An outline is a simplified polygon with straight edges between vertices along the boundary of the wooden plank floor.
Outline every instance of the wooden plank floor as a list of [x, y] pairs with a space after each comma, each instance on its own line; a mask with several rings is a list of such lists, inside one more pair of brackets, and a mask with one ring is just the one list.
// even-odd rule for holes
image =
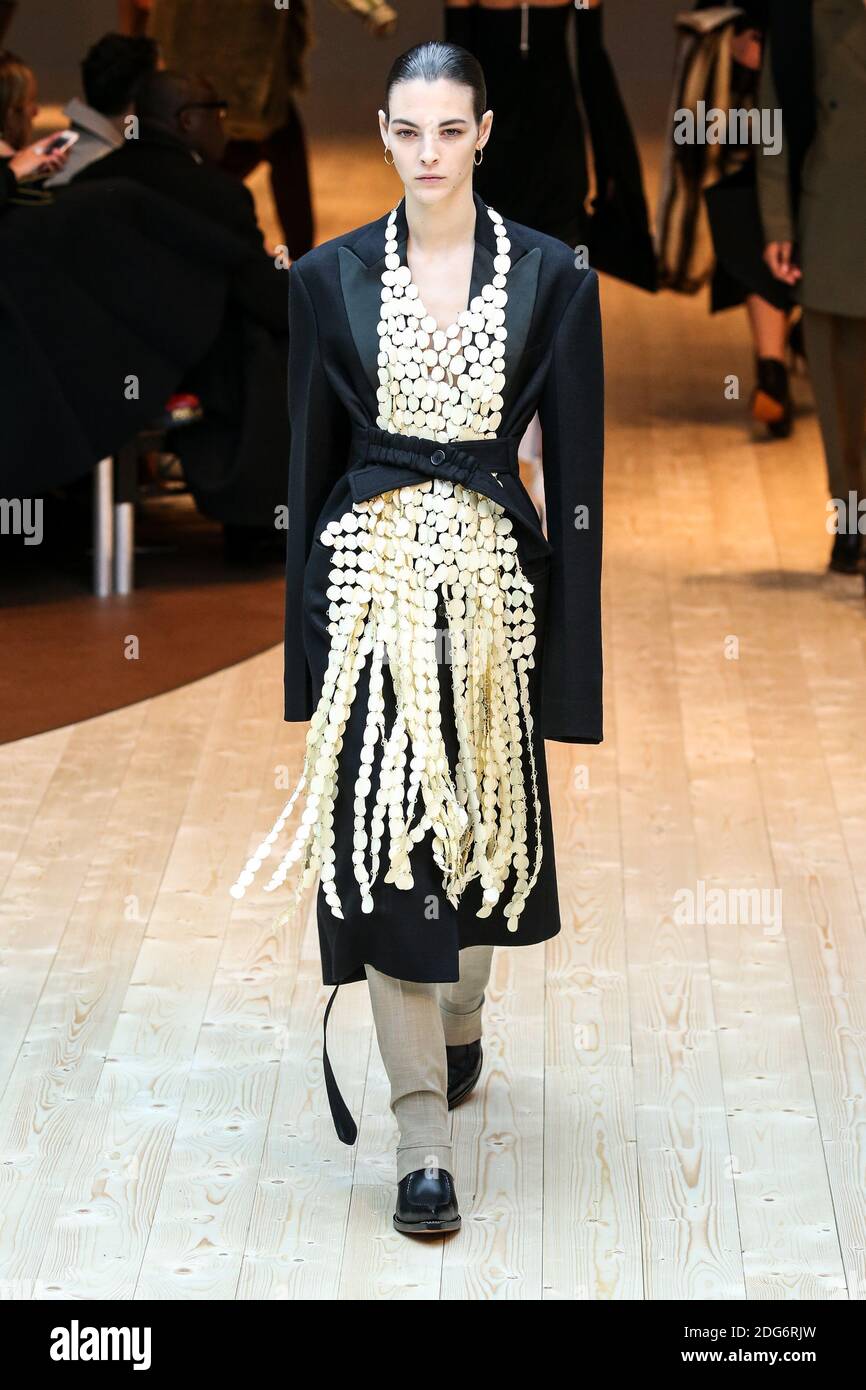
[[[240, 865], [275, 816], [302, 762], [303, 729], [281, 723], [281, 649], [140, 705], [0, 749], [0, 1280], [18, 1296], [118, 1299], [861, 1299], [866, 1291], [866, 1099], [866, 755], [866, 616], [862, 580], [825, 574], [824, 469], [807, 384], [796, 383], [802, 410], [791, 442], [756, 443], [744, 419], [751, 358], [740, 313], [709, 319], [704, 301], [648, 296], [605, 280], [608, 434], [604, 585], [606, 740], [600, 747], [548, 744], [564, 931], [545, 946], [497, 951], [485, 1019], [486, 1068], [476, 1096], [452, 1115], [462, 1233], [442, 1241], [414, 1242], [393, 1232], [395, 1130], [365, 987], [341, 990], [332, 1024], [334, 1066], [361, 1133], [351, 1150], [335, 1138], [320, 1073], [322, 986], [311, 894], [297, 921], [275, 931], [276, 902], [261, 891], [237, 904], [227, 894]], [[397, 200], [393, 177], [373, 148], [314, 152], [320, 240], [376, 215]], [[700, 888], [726, 896], [723, 912], [701, 911]], [[741, 378], [743, 400], [725, 399], [725, 377]], [[751, 913], [737, 913], [737, 894], [758, 891]]]

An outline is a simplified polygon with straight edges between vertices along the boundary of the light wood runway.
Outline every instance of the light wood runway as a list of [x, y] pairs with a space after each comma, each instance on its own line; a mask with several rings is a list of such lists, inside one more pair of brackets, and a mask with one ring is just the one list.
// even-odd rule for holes
[[[604, 596], [606, 741], [599, 747], [548, 743], [564, 931], [545, 946], [497, 951], [485, 1019], [485, 1069], [477, 1093], [452, 1115], [462, 1233], [423, 1244], [393, 1231], [395, 1129], [365, 986], [341, 989], [330, 1024], [334, 1066], [361, 1133], [354, 1149], [335, 1138], [320, 1072], [322, 987], [312, 893], [299, 926], [270, 931], [279, 903], [260, 890], [236, 904], [227, 891], [300, 771], [305, 726], [282, 723], [281, 648], [141, 705], [0, 748], [0, 1286], [28, 1298], [169, 1299], [862, 1299], [866, 1293], [866, 613], [862, 578], [828, 576], [823, 464], [807, 383], [796, 383], [802, 410], [791, 442], [753, 442], [746, 418], [751, 356], [740, 312], [709, 318], [705, 301], [651, 296], [603, 281], [608, 394]], [[377, 156], [351, 160], [318, 148], [315, 161], [321, 238], [378, 214], [396, 201], [395, 183]], [[728, 374], [740, 375], [742, 400], [725, 399]]]

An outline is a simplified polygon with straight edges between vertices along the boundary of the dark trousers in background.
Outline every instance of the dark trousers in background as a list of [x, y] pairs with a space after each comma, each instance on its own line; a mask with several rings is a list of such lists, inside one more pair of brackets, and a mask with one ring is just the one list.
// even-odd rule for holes
[[226, 171], [241, 179], [246, 178], [261, 162], [267, 162], [271, 169], [270, 181], [275, 204], [290, 258], [294, 260], [312, 249], [314, 233], [313, 217], [305, 137], [297, 108], [292, 103], [285, 124], [260, 140], [234, 139], [228, 141], [222, 165]]
[[804, 309], [804, 331], [805, 345], [825, 453], [830, 497], [843, 499], [847, 507], [849, 490], [853, 490], [859, 498], [866, 498], [866, 318], [826, 313], [808, 308]]

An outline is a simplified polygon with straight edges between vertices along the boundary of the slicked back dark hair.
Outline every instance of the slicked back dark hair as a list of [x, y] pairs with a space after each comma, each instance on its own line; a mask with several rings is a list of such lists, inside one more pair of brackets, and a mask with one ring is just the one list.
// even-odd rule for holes
[[456, 44], [439, 41], [428, 41], [410, 48], [394, 60], [386, 79], [384, 109], [386, 116], [390, 120], [389, 101], [392, 88], [399, 82], [421, 79], [430, 82], [445, 78], [471, 89], [474, 115], [477, 125], [487, 107], [486, 83], [481, 65], [472, 53]]

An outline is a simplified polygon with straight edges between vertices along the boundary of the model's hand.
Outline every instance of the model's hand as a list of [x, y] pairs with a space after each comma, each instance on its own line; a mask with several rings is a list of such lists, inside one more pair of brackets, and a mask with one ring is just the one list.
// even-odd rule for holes
[[10, 166], [18, 182], [24, 182], [56, 173], [66, 163], [71, 147], [48, 154], [44, 154], [44, 142], [40, 141], [25, 148], [14, 155], [10, 161]]
[[789, 241], [774, 241], [767, 244], [764, 251], [764, 260], [775, 277], [789, 285], [793, 285], [802, 278], [802, 271], [793, 261], [793, 243]]

